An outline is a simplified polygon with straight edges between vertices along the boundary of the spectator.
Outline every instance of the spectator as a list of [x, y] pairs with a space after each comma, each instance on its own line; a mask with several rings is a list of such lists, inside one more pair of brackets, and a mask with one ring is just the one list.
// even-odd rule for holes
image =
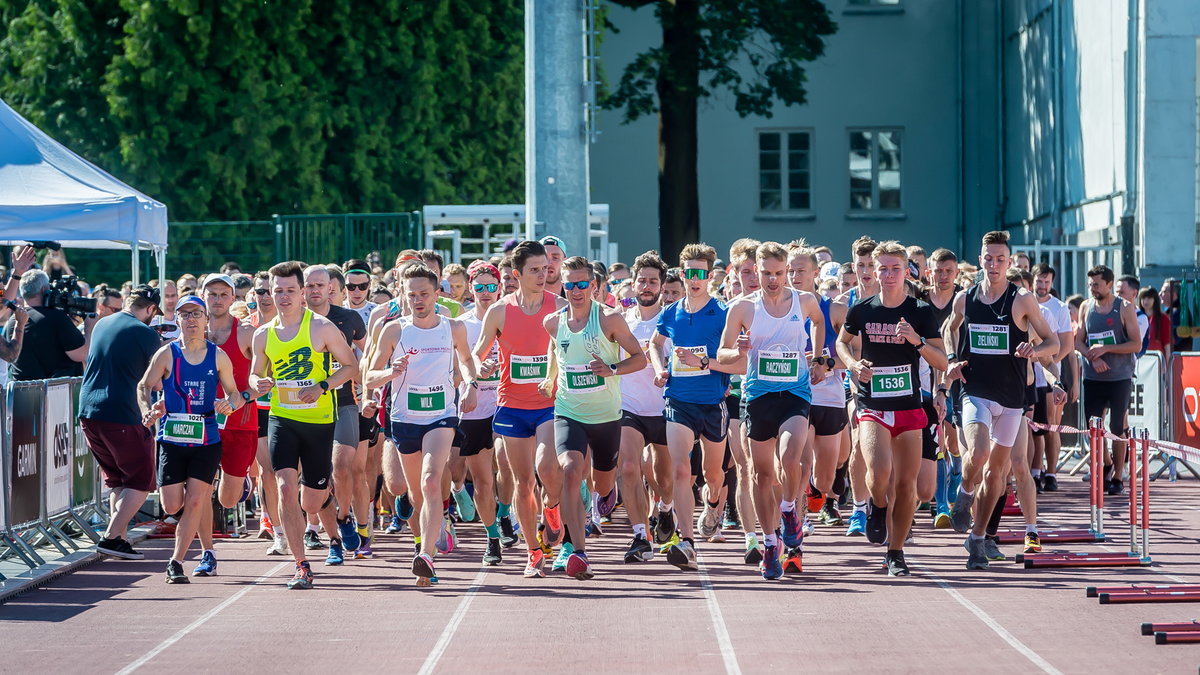
[[1140, 290], [1140, 283], [1137, 277], [1130, 275], [1123, 275], [1116, 281], [1116, 294], [1124, 300], [1134, 306], [1140, 333], [1141, 350], [1135, 355], [1139, 357], [1146, 351], [1149, 325], [1149, 320], [1146, 314], [1142, 309], [1138, 301], [1138, 294]]
[[466, 269], [460, 264], [456, 263], [452, 263], [446, 266], [443, 275], [443, 291], [447, 297], [465, 306], [469, 303], [470, 299], [468, 292], [468, 281]]
[[1148, 329], [1145, 342], [1147, 350], [1156, 350], [1162, 352], [1165, 357], [1169, 357], [1173, 346], [1174, 337], [1170, 318], [1163, 309], [1158, 291], [1151, 286], [1147, 286], [1138, 292], [1138, 306], [1148, 318]]
[[94, 315], [86, 319], [82, 336], [67, 311], [45, 306], [51, 283], [46, 273], [40, 270], [30, 270], [21, 277], [20, 294], [29, 309], [29, 318], [25, 330], [23, 349], [13, 364], [12, 379], [16, 381], [36, 380], [67, 376], [76, 376], [82, 373], [81, 364], [86, 360], [88, 349], [88, 340], [96, 319]]
[[[180, 294], [178, 288], [188, 288], [183, 284], [189, 284], [194, 290], [195, 278], [190, 275], [186, 275], [180, 278], [179, 285], [175, 282], [166, 280], [161, 293], [161, 301], [160, 314], [153, 316], [150, 326], [159, 332], [163, 339], [173, 339], [179, 336], [179, 328], [175, 316], [175, 308], [177, 300]], [[190, 292], [183, 295], [190, 295]]]
[[629, 280], [631, 276], [630, 270], [626, 264], [621, 262], [614, 262], [608, 269], [610, 281], [611, 285], [615, 286], [622, 281]]
[[96, 310], [97, 318], [101, 319], [120, 311], [123, 306], [123, 298], [120, 292], [107, 286], [106, 284], [99, 284], [93, 292], [92, 296], [96, 301]]
[[128, 525], [156, 485], [154, 435], [143, 423], [143, 418], [137, 403], [137, 385], [162, 341], [148, 325], [160, 306], [158, 291], [148, 286], [138, 286], [129, 296], [123, 310], [96, 324], [95, 338], [87, 355], [87, 363], [80, 392], [79, 417], [90, 450], [103, 471], [106, 485], [113, 490], [110, 496], [110, 519], [102, 541], [97, 546], [97, 551], [125, 559], [140, 559], [144, 556], [131, 547], [127, 533]]
[[220, 268], [220, 273], [231, 276], [242, 271], [239, 264], [233, 261], [227, 261]]

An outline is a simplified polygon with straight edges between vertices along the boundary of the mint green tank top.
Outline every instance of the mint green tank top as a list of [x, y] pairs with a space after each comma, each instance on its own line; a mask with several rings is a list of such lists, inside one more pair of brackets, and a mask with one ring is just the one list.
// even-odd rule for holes
[[594, 353], [606, 364], [614, 364], [621, 360], [619, 346], [604, 335], [600, 321], [600, 303], [593, 302], [587, 323], [581, 332], [572, 332], [568, 325], [568, 307], [560, 310], [558, 328], [555, 341], [555, 351], [558, 364], [557, 394], [555, 401], [555, 414], [587, 424], [596, 424], [619, 420], [621, 415], [621, 399], [618, 376], [604, 377], [594, 375], [588, 367]]

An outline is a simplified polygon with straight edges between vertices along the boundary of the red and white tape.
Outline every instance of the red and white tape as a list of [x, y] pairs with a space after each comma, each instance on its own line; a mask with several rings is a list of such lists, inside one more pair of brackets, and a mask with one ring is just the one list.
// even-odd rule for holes
[[[1157, 449], [1170, 456], [1192, 462], [1200, 462], [1200, 449], [1198, 449], [1172, 442], [1152, 439], [1148, 441], [1150, 447]], [[1086, 432], [1070, 426], [1045, 424], [1038, 423], [1030, 421], [1029, 425], [1032, 430], [1043, 430], [1061, 433], [1081, 434]], [[1105, 439], [1115, 441], [1124, 441], [1128, 440], [1105, 430], [1104, 435]]]

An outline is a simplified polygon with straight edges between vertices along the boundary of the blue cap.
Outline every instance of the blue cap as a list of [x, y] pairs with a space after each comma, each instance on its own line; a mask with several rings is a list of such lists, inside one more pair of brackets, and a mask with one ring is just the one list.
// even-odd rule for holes
[[207, 309], [205, 302], [199, 297], [195, 295], [188, 295], [178, 299], [176, 303], [176, 310], [180, 309], [186, 305], [193, 304], [198, 306], [206, 311]]

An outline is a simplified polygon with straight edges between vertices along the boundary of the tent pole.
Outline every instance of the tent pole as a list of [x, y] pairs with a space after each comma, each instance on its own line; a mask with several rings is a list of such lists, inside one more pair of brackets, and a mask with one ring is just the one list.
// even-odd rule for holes
[[131, 246], [131, 254], [132, 258], [131, 269], [131, 280], [134, 287], [136, 287], [139, 283], [139, 243], [135, 241]]
[[161, 289], [165, 288], [165, 261], [166, 249], [156, 249], [155, 254], [156, 264], [158, 268], [158, 277], [159, 283], [158, 287]]

